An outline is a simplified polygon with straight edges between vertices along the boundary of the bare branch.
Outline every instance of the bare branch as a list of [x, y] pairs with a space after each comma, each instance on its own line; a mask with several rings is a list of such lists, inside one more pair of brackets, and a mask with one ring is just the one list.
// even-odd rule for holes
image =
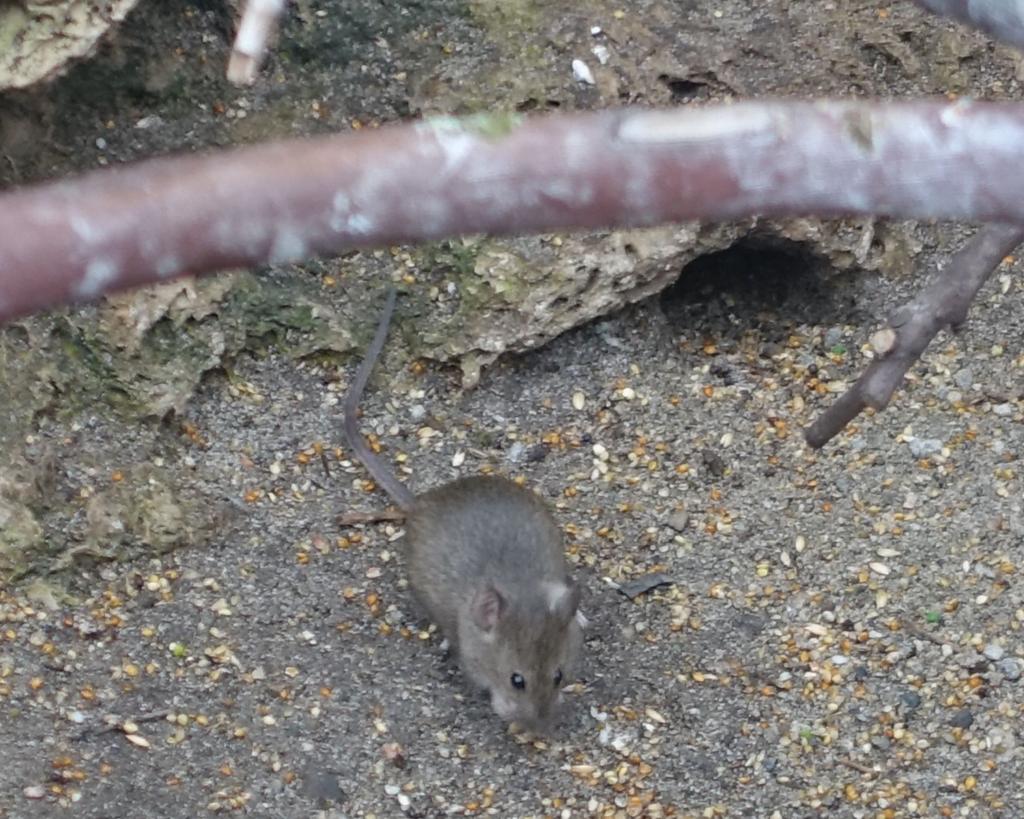
[[994, 38], [1013, 45], [1019, 48], [1024, 48], [1024, 0], [914, 0], [921, 6], [935, 13], [960, 20], [985, 32]]
[[972, 102], [821, 102], [752, 102], [714, 107], [656, 111], [629, 109], [531, 119], [509, 116], [443, 119], [325, 138], [236, 149], [212, 156], [154, 160], [0, 195], [0, 321], [68, 301], [93, 299], [111, 290], [237, 266], [289, 262], [363, 246], [427, 240], [466, 233], [513, 234], [557, 229], [647, 225], [696, 219], [727, 220], [754, 214], [770, 216], [874, 214], [910, 218], [954, 218], [1000, 222], [1024, 222], [1024, 105]]
[[883, 330], [892, 332], [880, 354], [868, 366], [857, 382], [806, 430], [805, 439], [812, 448], [820, 448], [838, 433], [865, 408], [884, 409], [906, 373], [939, 331], [948, 326], [956, 327], [965, 321], [969, 307], [981, 287], [1003, 258], [1024, 241], [1024, 227], [1017, 225], [986, 225], [968, 242], [915, 298], [895, 311]]

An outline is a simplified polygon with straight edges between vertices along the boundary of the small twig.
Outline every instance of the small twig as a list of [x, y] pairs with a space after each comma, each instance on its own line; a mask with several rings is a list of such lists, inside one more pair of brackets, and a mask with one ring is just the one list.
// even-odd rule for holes
[[892, 313], [886, 326], [871, 337], [877, 355], [855, 384], [812, 423], [805, 433], [806, 442], [813, 448], [820, 448], [835, 436], [867, 406], [881, 412], [887, 405], [909, 368], [916, 362], [938, 332], [948, 326], [956, 328], [966, 320], [968, 309], [981, 287], [1003, 259], [1024, 240], [1024, 226], [993, 224], [984, 226], [950, 261], [915, 298]]
[[877, 776], [878, 772], [873, 768], [862, 764], [847, 758], [839, 758], [838, 762], [842, 765], [851, 769], [872, 777]]
[[102, 727], [88, 727], [72, 738], [74, 742], [116, 731], [124, 731], [125, 722], [144, 723], [165, 719], [170, 714], [175, 712], [171, 709], [164, 709], [148, 713], [127, 719], [119, 719], [115, 718]]
[[675, 584], [676, 581], [670, 576], [664, 573], [659, 572], [645, 575], [628, 582], [617, 585], [617, 591], [632, 600], [658, 587]]
[[239, 25], [227, 68], [227, 79], [235, 85], [247, 85], [253, 82], [265, 55], [268, 42], [276, 28], [279, 18], [283, 15], [285, 6], [284, 0], [247, 0]]
[[166, 718], [170, 714], [175, 712], [171, 709], [164, 709], [164, 710], [153, 712], [136, 717], [131, 720], [132, 722], [143, 723], [161, 720]]
[[375, 511], [363, 512], [350, 512], [339, 514], [336, 519], [339, 526], [344, 527], [369, 523], [375, 523], [387, 521], [401, 521], [405, 519], [406, 513], [394, 508], [390, 508]]
[[948, 641], [944, 640], [940, 637], [929, 631], [908, 620], [901, 620], [902, 629], [912, 636], [932, 643], [939, 646], [945, 645]]

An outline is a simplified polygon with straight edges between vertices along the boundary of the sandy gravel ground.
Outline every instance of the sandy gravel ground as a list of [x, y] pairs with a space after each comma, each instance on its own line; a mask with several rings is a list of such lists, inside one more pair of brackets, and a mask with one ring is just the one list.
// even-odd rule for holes
[[[987, 285], [963, 334], [940, 337], [887, 412], [863, 419], [819, 455], [805, 449], [799, 431], [864, 365], [862, 347], [878, 315], [909, 297], [916, 282], [892, 269], [850, 278], [818, 275], [798, 257], [759, 247], [709, 276], [709, 291], [675, 292], [564, 335], [541, 350], [490, 367], [476, 391], [462, 393], [453, 370], [385, 366], [366, 403], [366, 427], [416, 490], [487, 469], [521, 478], [554, 505], [591, 619], [583, 666], [562, 731], [543, 741], [510, 734], [468, 688], [415, 608], [404, 582], [402, 529], [390, 523], [339, 530], [337, 513], [383, 505], [342, 445], [337, 404], [353, 369], [244, 354], [206, 379], [181, 420], [120, 425], [104, 406], [66, 422], [42, 413], [23, 455], [53, 462], [56, 497], [74, 511], [70, 527], [115, 526], [116, 520], [83, 520], [89, 497], [153, 475], [172, 473], [204, 510], [177, 525], [204, 545], [125, 563], [103, 563], [81, 553], [59, 580], [0, 588], [0, 817], [392, 817], [955, 817], [1024, 816], [1024, 761], [1018, 746], [1024, 697], [1024, 536], [1019, 460], [1024, 451], [1024, 298], [1019, 260], [1009, 261]], [[12, 184], [157, 153], [361, 127], [425, 112], [505, 107], [572, 110], [621, 104], [686, 104], [765, 95], [1021, 97], [1018, 58], [975, 34], [933, 22], [910, 3], [723, 0], [715, 5], [672, 2], [603, 3], [373, 2], [296, 3], [265, 83], [249, 94], [226, 89], [221, 70], [232, 19], [225, 3], [163, 0], [145, 6], [111, 45], [37, 102], [4, 98], [1, 179]], [[594, 64], [596, 87], [573, 83], [569, 63], [578, 52]], [[920, 226], [922, 271], [946, 231]], [[654, 575], [670, 581], [630, 600], [618, 587]], [[609, 47], [614, 61], [601, 71], [594, 43]], [[56, 554], [74, 537], [54, 533]]]
[[[1024, 704], [1021, 571], [1024, 549], [1019, 468], [1024, 367], [1020, 341], [1024, 293], [1011, 267], [984, 290], [977, 320], [958, 339], [943, 338], [888, 413], [868, 419], [819, 456], [804, 449], [798, 431], [828, 397], [822, 390], [858, 371], [863, 331], [843, 322], [851, 300], [870, 312], [901, 297], [898, 287], [798, 288], [772, 308], [734, 293], [674, 294], [569, 334], [535, 354], [501, 364], [468, 395], [455, 388], [453, 374], [431, 369], [376, 379], [366, 420], [389, 458], [403, 458], [414, 488], [487, 469], [522, 477], [556, 507], [593, 623], [570, 714], [559, 734], [543, 742], [511, 735], [467, 687], [417, 613], [403, 581], [401, 529], [388, 523], [341, 531], [331, 521], [338, 511], [381, 505], [341, 447], [337, 401], [349, 375], [270, 359], [241, 361], [231, 378], [211, 378], [191, 408], [186, 463], [198, 487], [230, 508], [216, 544], [80, 576], [94, 591], [71, 604], [4, 591], [0, 610], [1, 812], [4, 816], [195, 816], [217, 811], [265, 816], [443, 816], [1013, 816], [1024, 810], [1017, 739]], [[158, 459], [181, 450], [179, 428], [91, 429], [52, 443], [71, 448], [113, 444]], [[615, 586], [659, 571], [676, 581], [629, 601]], [[833, 325], [789, 324], [814, 291], [813, 309], [839, 317]], [[109, 482], [110, 475], [82, 476], [82, 485]]]

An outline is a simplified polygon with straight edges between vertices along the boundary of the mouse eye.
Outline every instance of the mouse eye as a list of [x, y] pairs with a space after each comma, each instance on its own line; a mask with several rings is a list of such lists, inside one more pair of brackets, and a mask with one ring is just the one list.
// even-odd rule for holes
[[558, 669], [555, 674], [553, 679], [553, 683], [555, 687], [560, 686], [563, 680], [563, 674], [561, 669]]
[[517, 673], [512, 673], [510, 680], [514, 688], [521, 690], [525, 690], [526, 686], [526, 682], [524, 678], [521, 674]]

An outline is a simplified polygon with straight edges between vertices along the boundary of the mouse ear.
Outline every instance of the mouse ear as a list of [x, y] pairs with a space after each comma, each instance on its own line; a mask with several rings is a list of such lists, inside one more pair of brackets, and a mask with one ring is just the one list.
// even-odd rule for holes
[[570, 620], [575, 614], [580, 602], [580, 588], [574, 581], [570, 580], [563, 583], [547, 583], [545, 588], [551, 613], [566, 621]]
[[493, 630], [504, 612], [506, 606], [504, 598], [492, 584], [488, 584], [476, 591], [471, 604], [471, 611], [474, 622], [482, 631], [489, 632]]

